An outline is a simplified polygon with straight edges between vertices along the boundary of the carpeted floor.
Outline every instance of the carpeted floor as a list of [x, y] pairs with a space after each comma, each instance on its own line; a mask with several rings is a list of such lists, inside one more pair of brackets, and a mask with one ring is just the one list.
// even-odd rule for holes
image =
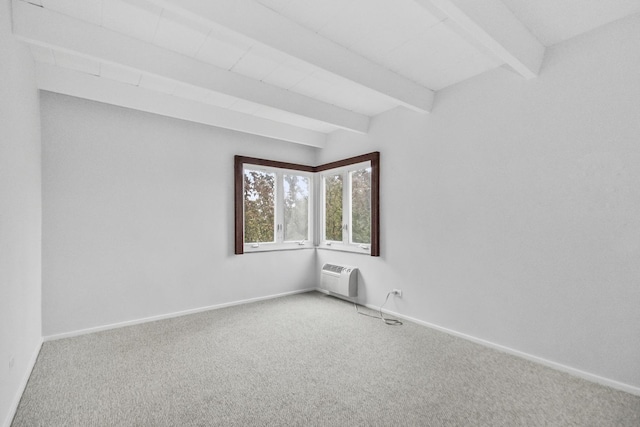
[[640, 426], [640, 397], [617, 391], [409, 322], [398, 328], [356, 313], [351, 304], [317, 293], [308, 293], [45, 343], [14, 419], [12, 426], [333, 426], [356, 425], [393, 426]]

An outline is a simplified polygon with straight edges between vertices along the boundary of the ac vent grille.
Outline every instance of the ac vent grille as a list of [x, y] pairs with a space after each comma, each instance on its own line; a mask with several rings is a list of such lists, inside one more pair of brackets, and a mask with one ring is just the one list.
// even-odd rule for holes
[[336, 265], [330, 264], [324, 264], [322, 270], [325, 271], [330, 271], [336, 273], [340, 273], [346, 268], [343, 266]]

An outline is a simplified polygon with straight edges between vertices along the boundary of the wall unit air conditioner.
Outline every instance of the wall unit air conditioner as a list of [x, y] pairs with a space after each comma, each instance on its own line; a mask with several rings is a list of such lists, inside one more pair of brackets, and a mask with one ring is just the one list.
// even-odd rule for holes
[[357, 297], [357, 286], [358, 268], [349, 266], [326, 263], [322, 266], [321, 275], [321, 288], [335, 294], [347, 297]]

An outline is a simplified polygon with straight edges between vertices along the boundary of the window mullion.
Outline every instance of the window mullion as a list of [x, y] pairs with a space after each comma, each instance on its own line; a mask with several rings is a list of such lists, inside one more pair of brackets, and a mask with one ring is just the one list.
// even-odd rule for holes
[[311, 199], [312, 201], [312, 207], [309, 211], [310, 219], [309, 217], [310, 231], [310, 240], [314, 246], [318, 246], [320, 243], [321, 230], [320, 225], [324, 219], [320, 207], [323, 203], [320, 197], [322, 190], [319, 184], [321, 181], [321, 175], [315, 172], [311, 177], [312, 186], [313, 190]]
[[315, 228], [318, 233], [317, 236], [318, 244], [326, 239], [326, 197], [326, 188], [324, 176], [320, 174], [316, 174], [316, 178], [318, 182], [316, 185], [319, 190], [316, 197], [317, 202], [317, 206], [315, 211], [317, 215], [316, 220], [317, 224]]
[[350, 195], [351, 193], [351, 189], [350, 174], [348, 170], [347, 170], [342, 173], [343, 185], [343, 231], [342, 240], [343, 244], [350, 244], [351, 224], [351, 213], [351, 205], [350, 207], [351, 199]]
[[276, 243], [283, 243], [284, 239], [284, 174], [280, 171], [276, 171], [276, 185], [275, 206], [275, 229]]

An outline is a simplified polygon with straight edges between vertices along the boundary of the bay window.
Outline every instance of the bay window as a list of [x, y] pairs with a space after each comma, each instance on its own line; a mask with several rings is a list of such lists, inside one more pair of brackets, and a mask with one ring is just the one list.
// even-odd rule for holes
[[242, 156], [235, 156], [235, 254], [270, 250], [317, 248], [356, 252], [379, 256], [379, 153], [375, 152], [314, 167]]

